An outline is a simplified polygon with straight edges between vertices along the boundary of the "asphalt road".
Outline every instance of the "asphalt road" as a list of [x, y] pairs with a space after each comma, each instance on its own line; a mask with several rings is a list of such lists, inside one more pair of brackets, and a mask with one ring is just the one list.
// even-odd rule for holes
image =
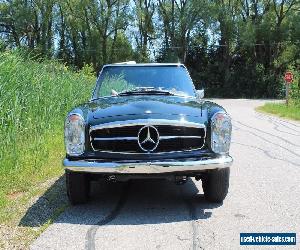
[[295, 249], [300, 247], [300, 123], [288, 121], [255, 112], [254, 108], [264, 101], [245, 100], [216, 100], [216, 102], [224, 106], [233, 118], [233, 134], [231, 151], [234, 161], [231, 171], [231, 177], [229, 194], [223, 204], [216, 205], [207, 203], [204, 199], [201, 183], [191, 179], [182, 187], [166, 181], [134, 181], [128, 184], [98, 183], [93, 184], [92, 200], [86, 205], [68, 208], [32, 245], [31, 249], [187, 249], [230, 249], [247, 248], [239, 246], [239, 233], [244, 232], [297, 232], [297, 242]]

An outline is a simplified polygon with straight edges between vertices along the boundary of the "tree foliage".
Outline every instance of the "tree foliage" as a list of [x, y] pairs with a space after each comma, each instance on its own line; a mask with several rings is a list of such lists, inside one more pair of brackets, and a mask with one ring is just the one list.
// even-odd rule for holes
[[197, 87], [204, 86], [207, 90], [207, 94], [230, 97], [277, 97], [283, 94], [283, 75], [286, 70], [292, 70], [296, 76], [293, 88], [293, 97], [299, 93], [300, 41], [300, 0], [137, 0], [0, 0], [0, 48], [25, 48], [36, 56], [58, 58], [77, 68], [82, 68], [85, 64], [92, 65], [97, 72], [103, 64], [120, 61], [133, 60], [140, 62], [156, 61], [161, 62], [181, 62], [186, 64]]

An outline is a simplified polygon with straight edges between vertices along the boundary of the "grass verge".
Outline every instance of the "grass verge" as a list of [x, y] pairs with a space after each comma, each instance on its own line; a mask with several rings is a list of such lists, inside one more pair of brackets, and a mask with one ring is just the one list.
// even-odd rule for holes
[[289, 106], [285, 106], [287, 105], [283, 103], [267, 103], [264, 105], [256, 108], [257, 111], [260, 111], [265, 113], [269, 113], [275, 115], [279, 117], [287, 118], [300, 121], [300, 107], [296, 105], [293, 103], [289, 104]]
[[0, 164], [0, 249], [26, 249], [32, 240], [38, 236], [67, 205], [61, 162], [64, 156], [63, 133], [63, 125], [66, 114], [72, 108], [88, 99], [95, 82], [94, 76], [85, 67], [84, 71], [78, 72], [71, 70], [66, 66], [56, 61], [46, 60], [39, 62], [32, 60], [26, 55], [20, 52], [7, 52], [0, 53]]

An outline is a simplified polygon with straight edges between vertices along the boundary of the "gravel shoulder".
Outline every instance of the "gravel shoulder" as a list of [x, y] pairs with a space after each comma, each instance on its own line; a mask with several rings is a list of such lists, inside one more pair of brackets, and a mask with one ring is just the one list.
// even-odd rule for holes
[[22, 199], [25, 201], [15, 201], [18, 205], [10, 212], [15, 213], [14, 217], [15, 218], [8, 223], [0, 225], [0, 249], [28, 249], [31, 242], [35, 240], [68, 206], [67, 197], [65, 191], [65, 180], [64, 176], [51, 179], [32, 188], [31, 193], [21, 194], [18, 196], [12, 198], [17, 199]]

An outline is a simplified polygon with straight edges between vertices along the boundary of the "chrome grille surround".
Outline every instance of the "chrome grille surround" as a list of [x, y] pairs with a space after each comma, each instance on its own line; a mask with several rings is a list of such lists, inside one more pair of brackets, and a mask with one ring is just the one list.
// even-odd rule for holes
[[[118, 121], [100, 124], [99, 125], [91, 126], [89, 130], [91, 148], [95, 151], [100, 151], [104, 153], [113, 153], [136, 154], [159, 154], [180, 152], [184, 152], [200, 150], [204, 147], [205, 143], [206, 135], [206, 125], [193, 122], [189, 122], [184, 120], [177, 120], [155, 119], [137, 119], [139, 120], [134, 120]], [[203, 143], [197, 147], [192, 149], [161, 152], [134, 152], [126, 151], [104, 150], [98, 149], [94, 147], [93, 142], [101, 141], [105, 142], [114, 141], [119, 141], [138, 142], [138, 133], [135, 134], [135, 136], [126, 136], [104, 137], [95, 137], [91, 136], [92, 132], [106, 129], [123, 128], [128, 128], [136, 126], [148, 126], [159, 126], [182, 127], [189, 128], [202, 129], [203, 136], [191, 135], [169, 135], [165, 136], [163, 135], [159, 135], [159, 140], [164, 141], [176, 139], [203, 139]]]

